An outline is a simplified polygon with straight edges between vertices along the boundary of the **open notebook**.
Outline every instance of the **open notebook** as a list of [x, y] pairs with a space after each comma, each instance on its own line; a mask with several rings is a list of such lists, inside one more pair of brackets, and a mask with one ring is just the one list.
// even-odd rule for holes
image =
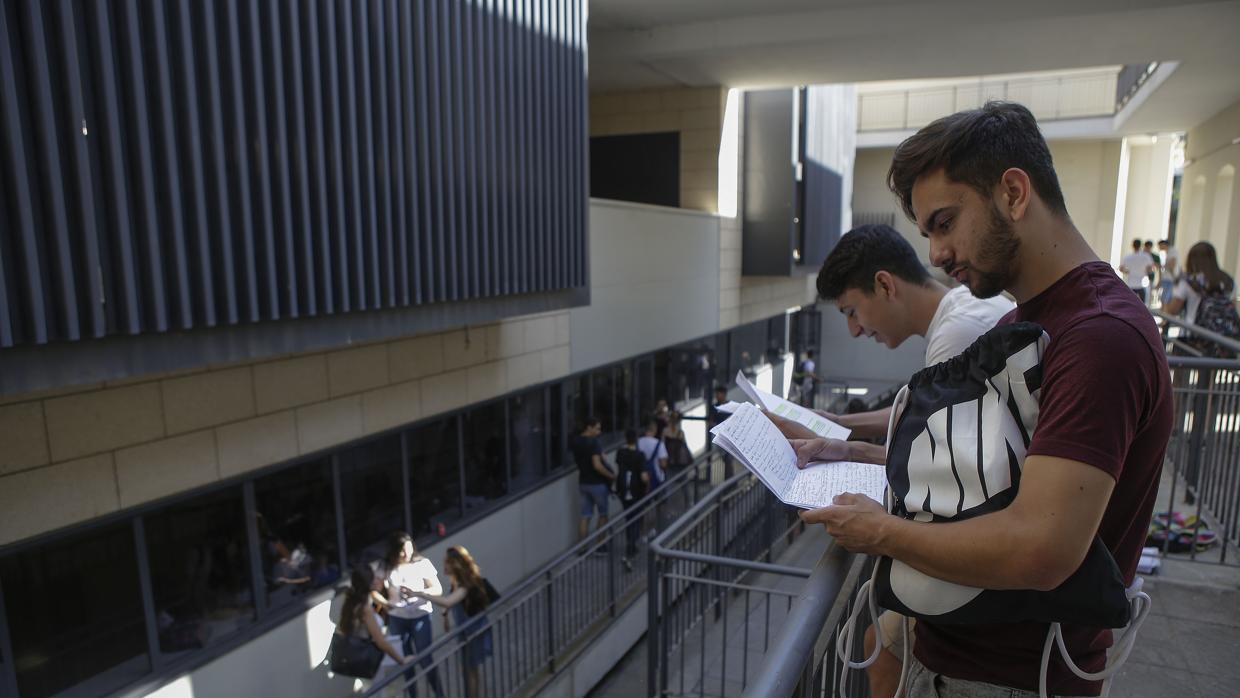
[[748, 403], [741, 403], [729, 418], [712, 429], [713, 442], [747, 467], [784, 503], [806, 509], [818, 508], [830, 505], [834, 496], [845, 492], [864, 494], [882, 503], [886, 484], [885, 470], [882, 466], [851, 462], [812, 463], [802, 470], [797, 468], [797, 457], [789, 442], [759, 409]]
[[823, 437], [846, 440], [852, 431], [835, 423], [808, 409], [780, 397], [757, 388], [746, 378], [742, 372], [738, 371], [736, 378], [737, 385], [755, 405], [781, 417], [797, 422]]

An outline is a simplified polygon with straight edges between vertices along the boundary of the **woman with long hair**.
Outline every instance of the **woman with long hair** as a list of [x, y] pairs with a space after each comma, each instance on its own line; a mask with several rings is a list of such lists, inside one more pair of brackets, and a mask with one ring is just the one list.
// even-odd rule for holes
[[[413, 595], [414, 590], [439, 595], [442, 591], [437, 572], [432, 562], [419, 553], [411, 537], [403, 531], [396, 531], [389, 538], [385, 557], [377, 566], [384, 583], [383, 592], [375, 594], [375, 601], [387, 609], [390, 633], [400, 638], [403, 652], [411, 656], [428, 648], [432, 641], [432, 604]], [[437, 696], [443, 695], [436, 666], [432, 667], [432, 657], [428, 655], [420, 660], [424, 668], [429, 667], [426, 674], [429, 685]], [[416, 698], [415, 669], [411, 667], [406, 673], [409, 697]]]
[[1195, 244], [1189, 249], [1184, 269], [1185, 273], [1173, 289], [1172, 297], [1163, 310], [1172, 315], [1178, 314], [1187, 307], [1186, 318], [1189, 322], [1196, 322], [1196, 315], [1202, 298], [1211, 294], [1224, 294], [1230, 296], [1235, 288], [1234, 279], [1219, 267], [1215, 248], [1211, 243], [1202, 241]]
[[[481, 575], [479, 567], [465, 547], [453, 546], [447, 549], [444, 562], [445, 571], [451, 582], [451, 591], [446, 595], [440, 596], [414, 591], [414, 595], [451, 610], [451, 618], [461, 630], [461, 638], [466, 644], [463, 654], [466, 684], [466, 695], [470, 698], [479, 697], [480, 682], [479, 667], [492, 655], [493, 647], [492, 635], [489, 627], [479, 631], [486, 623], [485, 610], [500, 596], [488, 580]], [[449, 629], [449, 616], [444, 616], [445, 631]]]
[[664, 443], [668, 456], [669, 469], [675, 472], [693, 463], [692, 453], [688, 446], [682, 423], [682, 415], [676, 411], [671, 411], [668, 416], [668, 423], [664, 431]]
[[[1174, 315], [1186, 309], [1186, 320], [1207, 330], [1232, 338], [1240, 338], [1240, 318], [1237, 314], [1232, 298], [1235, 291], [1235, 280], [1219, 267], [1214, 246], [1207, 242], [1198, 242], [1189, 249], [1185, 266], [1185, 273], [1173, 289], [1171, 300], [1164, 306], [1164, 311]], [[1204, 337], [1190, 336], [1182, 340], [1205, 357], [1232, 358], [1235, 353]]]
[[376, 576], [368, 565], [358, 565], [352, 570], [351, 585], [345, 593], [340, 616], [335, 632], [346, 637], [368, 638], [386, 654], [399, 664], [411, 661], [413, 656], [405, 657], [386, 639], [378, 616], [370, 602], [372, 592], [382, 589], [382, 579]]

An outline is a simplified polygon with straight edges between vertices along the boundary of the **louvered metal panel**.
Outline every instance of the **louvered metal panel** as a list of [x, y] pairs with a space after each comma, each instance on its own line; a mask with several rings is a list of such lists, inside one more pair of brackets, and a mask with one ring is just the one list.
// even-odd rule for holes
[[586, 283], [586, 80], [583, 0], [99, 0], [4, 0], [0, 14], [0, 347], [215, 327], [584, 287]]

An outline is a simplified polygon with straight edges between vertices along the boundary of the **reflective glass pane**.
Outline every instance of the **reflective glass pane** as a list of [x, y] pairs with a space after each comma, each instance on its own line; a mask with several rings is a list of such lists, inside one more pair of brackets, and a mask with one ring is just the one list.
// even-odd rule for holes
[[427, 534], [444, 535], [447, 531], [447, 524], [461, 517], [461, 491], [459, 449], [456, 416], [436, 421], [409, 431], [406, 436], [410, 454], [410, 488], [412, 505], [413, 535], [417, 537]]
[[506, 454], [507, 450], [506, 436], [507, 422], [504, 400], [500, 400], [470, 410], [463, 415], [463, 426], [465, 465], [465, 509], [469, 510], [483, 505], [487, 502], [504, 496], [508, 491]]
[[569, 427], [566, 423], [564, 410], [562, 408], [562, 396], [563, 392], [560, 383], [550, 386], [549, 393], [549, 443], [550, 469], [554, 470], [572, 462], [567, 453], [567, 431]]
[[257, 479], [255, 485], [257, 525], [269, 606], [276, 607], [288, 602], [304, 592], [331, 584], [340, 577], [335, 511], [329, 460], [320, 460], [295, 466]]
[[143, 676], [150, 668], [132, 525], [127, 522], [92, 531], [4, 558], [0, 563], [7, 619], [20, 695], [25, 696], [48, 696], [74, 687], [84, 695], [102, 695]]
[[601, 421], [602, 433], [599, 438], [605, 449], [621, 440], [622, 431], [617, 423], [615, 408], [615, 379], [613, 367], [607, 367], [594, 371], [590, 375], [592, 386], [592, 414]]
[[545, 392], [541, 387], [512, 398], [509, 403], [511, 470], [511, 490], [517, 492], [536, 484], [548, 471], [548, 435], [545, 427], [546, 409]]
[[347, 557], [350, 565], [376, 560], [383, 556], [385, 541], [392, 532], [404, 529], [405, 523], [401, 474], [401, 444], [399, 435], [393, 435], [349, 448], [339, 454], [341, 493]]
[[251, 572], [242, 494], [238, 487], [180, 502], [144, 518], [161, 652], [174, 655], [192, 651], [225, 639], [253, 621], [254, 609]]

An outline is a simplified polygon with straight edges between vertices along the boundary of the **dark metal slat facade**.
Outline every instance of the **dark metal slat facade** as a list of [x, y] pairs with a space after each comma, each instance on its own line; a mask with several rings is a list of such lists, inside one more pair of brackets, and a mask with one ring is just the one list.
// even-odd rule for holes
[[312, 0], [165, 0], [5, 1], [0, 14], [0, 348], [236, 325], [514, 294], [560, 291], [586, 285], [585, 53], [582, 0]]

